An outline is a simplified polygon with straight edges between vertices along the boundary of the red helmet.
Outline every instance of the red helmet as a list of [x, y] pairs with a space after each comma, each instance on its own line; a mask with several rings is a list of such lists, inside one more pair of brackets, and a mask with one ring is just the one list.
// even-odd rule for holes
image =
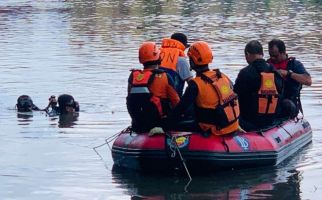
[[187, 56], [192, 59], [196, 65], [205, 65], [211, 63], [213, 58], [212, 52], [209, 46], [206, 42], [202, 41], [196, 41], [198, 42], [194, 42], [190, 47]]
[[147, 62], [155, 61], [159, 60], [160, 55], [160, 51], [158, 47], [157, 47], [155, 42], [143, 42], [139, 49], [139, 60], [141, 64], [143, 64]]

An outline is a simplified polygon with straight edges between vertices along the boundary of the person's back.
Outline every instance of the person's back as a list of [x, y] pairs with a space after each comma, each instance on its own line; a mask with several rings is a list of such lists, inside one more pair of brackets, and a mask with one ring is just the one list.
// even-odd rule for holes
[[144, 42], [139, 49], [139, 55], [140, 61], [144, 66], [144, 70], [132, 70], [128, 82], [128, 86], [127, 107], [132, 120], [132, 130], [138, 132], [146, 132], [153, 128], [161, 125], [161, 119], [167, 115], [168, 111], [178, 103], [179, 99], [178, 95], [174, 89], [171, 80], [164, 71], [157, 69], [159, 61], [159, 50], [153, 42]]
[[274, 70], [273, 66], [267, 64], [263, 57], [263, 50], [261, 45], [258, 41], [254, 40], [248, 43], [245, 48], [245, 57], [249, 65], [241, 70], [240, 71], [234, 85], [234, 90], [238, 96], [240, 107], [240, 126], [247, 131], [259, 129], [272, 125], [280, 113], [283, 88], [283, 81], [280, 75]]
[[233, 133], [238, 130], [239, 126], [238, 122], [239, 112], [237, 96], [233, 91], [231, 82], [226, 75], [225, 75], [218, 70], [209, 70], [208, 65], [213, 60], [212, 52], [208, 44], [202, 41], [193, 43], [188, 52], [191, 68], [196, 71], [197, 75], [195, 78], [190, 81], [187, 89], [178, 105], [175, 109], [173, 114], [175, 117], [179, 116], [183, 113], [193, 104], [195, 105], [195, 119], [202, 132], [218, 135], [223, 135]]
[[182, 95], [184, 86], [184, 81], [188, 81], [193, 77], [190, 71], [190, 67], [188, 62], [186, 59], [184, 51], [188, 46], [187, 41], [187, 36], [182, 33], [175, 33], [171, 35], [171, 38], [166, 38], [162, 40], [160, 51], [160, 56], [161, 62], [159, 68], [165, 70], [169, 74], [173, 81], [176, 90], [180, 97]]
[[232, 89], [231, 82], [227, 76], [218, 70], [211, 70], [201, 73], [197, 73], [197, 77], [193, 80], [196, 84], [198, 88], [198, 95], [196, 99], [196, 108], [195, 113], [200, 127], [205, 131], [209, 131], [214, 134], [220, 135], [227, 134], [235, 132], [238, 128], [238, 122], [239, 110], [238, 106], [237, 96]]

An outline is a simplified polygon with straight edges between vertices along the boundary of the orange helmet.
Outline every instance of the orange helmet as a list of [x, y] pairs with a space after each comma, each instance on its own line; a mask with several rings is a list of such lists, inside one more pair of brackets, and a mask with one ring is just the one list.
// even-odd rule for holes
[[139, 49], [139, 60], [141, 64], [143, 64], [147, 62], [155, 61], [159, 60], [160, 52], [159, 48], [157, 47], [155, 42], [143, 42]]
[[209, 46], [206, 42], [202, 41], [196, 41], [198, 42], [194, 42], [190, 47], [187, 55], [193, 60], [196, 65], [205, 65], [211, 63], [213, 58], [212, 52]]

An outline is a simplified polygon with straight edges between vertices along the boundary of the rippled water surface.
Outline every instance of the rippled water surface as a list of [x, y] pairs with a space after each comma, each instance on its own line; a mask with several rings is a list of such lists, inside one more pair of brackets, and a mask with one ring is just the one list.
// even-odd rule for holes
[[[229, 0], [215, 1], [154, 1], [130, 0], [126, 1], [45, 0], [1, 0], [0, 5], [0, 189], [0, 199], [165, 199], [319, 199], [322, 194], [322, 127], [321, 123], [322, 115], [322, 2], [318, 0], [302, 1], [298, 0], [286, 1], [271, 0], [261, 1], [233, 1]], [[113, 163], [110, 152], [106, 146], [98, 149], [103, 160], [91, 149], [103, 143], [104, 139], [111, 136], [129, 125], [129, 117], [126, 110], [125, 101], [128, 74], [131, 68], [140, 67], [137, 58], [137, 49], [140, 43], [146, 40], [153, 40], [159, 43], [162, 38], [170, 36], [173, 31], [181, 31], [187, 34], [190, 41], [203, 40], [208, 41], [214, 52], [214, 61], [211, 67], [220, 67], [234, 81], [239, 70], [246, 65], [243, 55], [243, 47], [250, 39], [259, 39], [264, 45], [267, 56], [267, 42], [276, 37], [283, 39], [286, 43], [289, 55], [295, 56], [303, 62], [312, 76], [314, 84], [303, 89], [302, 98], [305, 114], [313, 129], [313, 143], [286, 162], [276, 167], [253, 170], [231, 171], [205, 176], [194, 176], [191, 184], [185, 189], [187, 178], [174, 175], [146, 175], [112, 170]], [[62, 121], [58, 118], [47, 117], [45, 113], [36, 112], [31, 116], [16, 115], [15, 105], [17, 97], [22, 94], [28, 94], [39, 107], [46, 107], [48, 96], [70, 93], [80, 102], [81, 110], [79, 118]]]

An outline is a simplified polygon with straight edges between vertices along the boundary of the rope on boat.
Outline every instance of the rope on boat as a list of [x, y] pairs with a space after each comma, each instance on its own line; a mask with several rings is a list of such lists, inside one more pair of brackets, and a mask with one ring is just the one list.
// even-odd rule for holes
[[264, 136], [264, 133], [269, 130], [275, 127], [282, 127], [284, 122], [286, 121], [284, 120], [282, 121], [276, 121], [271, 125], [267, 127], [262, 128], [258, 130], [250, 130], [247, 132], [253, 132], [253, 131], [262, 136]]
[[[293, 119], [293, 120], [296, 124], [300, 122], [302, 123], [304, 119], [302, 115], [302, 117], [298, 117], [298, 116]], [[281, 128], [292, 138], [293, 136], [286, 128], [285, 129], [283, 125], [285, 124], [281, 124], [277, 126]]]
[[175, 155], [175, 150], [177, 150], [179, 156], [182, 163], [189, 178], [189, 181], [185, 188], [186, 191], [186, 188], [192, 180], [192, 178], [185, 162], [183, 158], [180, 150], [176, 141], [177, 136], [176, 138], [176, 136], [171, 136], [171, 143], [175, 145], [173, 146], [176, 148], [171, 147], [173, 145], [170, 145], [170, 150], [172, 151], [171, 157], [173, 157], [174, 158], [176, 154]]
[[93, 147], [93, 149], [97, 155], [101, 158], [102, 161], [103, 159], [103, 158], [96, 149], [101, 147], [105, 145], [107, 145], [109, 147], [110, 151], [112, 150], [109, 144], [111, 142], [117, 137], [123, 133], [131, 130], [131, 127], [130, 126], [117, 133], [105, 139], [105, 142], [103, 144]]
[[[296, 117], [294, 120], [294, 121], [296, 124], [300, 122], [304, 122], [303, 121], [304, 118], [300, 118]], [[280, 127], [292, 138], [293, 136], [288, 130], [281, 125]]]
[[294, 136], [287, 130], [282, 126], [281, 127], [290, 137], [291, 138]]

